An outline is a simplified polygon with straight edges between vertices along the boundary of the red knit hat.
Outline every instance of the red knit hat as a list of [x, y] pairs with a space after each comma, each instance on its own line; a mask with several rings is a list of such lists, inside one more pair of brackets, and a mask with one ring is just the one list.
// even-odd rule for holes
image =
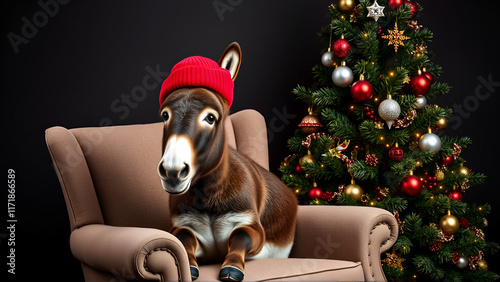
[[160, 105], [170, 93], [179, 88], [196, 86], [208, 88], [220, 94], [228, 103], [228, 107], [232, 105], [234, 83], [228, 70], [220, 67], [217, 62], [207, 58], [199, 56], [194, 56], [183, 59], [173, 67], [169, 76], [164, 81], [161, 88], [159, 99]]

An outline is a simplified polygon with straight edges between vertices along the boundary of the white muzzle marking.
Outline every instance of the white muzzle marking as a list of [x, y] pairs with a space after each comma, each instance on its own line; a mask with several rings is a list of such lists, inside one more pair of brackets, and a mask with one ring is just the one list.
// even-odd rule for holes
[[168, 138], [164, 154], [158, 166], [158, 173], [161, 179], [162, 185], [165, 191], [174, 194], [181, 194], [187, 191], [191, 183], [191, 181], [195, 173], [194, 160], [195, 154], [190, 140], [186, 136], [173, 135]]

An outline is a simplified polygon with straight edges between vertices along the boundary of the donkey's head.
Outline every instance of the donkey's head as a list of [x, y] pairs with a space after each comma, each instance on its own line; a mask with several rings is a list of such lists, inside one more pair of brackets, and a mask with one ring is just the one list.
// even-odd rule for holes
[[189, 57], [174, 66], [170, 75], [164, 82], [160, 94], [160, 114], [164, 122], [163, 147], [163, 155], [158, 167], [158, 171], [164, 190], [172, 194], [181, 194], [187, 191], [192, 183], [214, 170], [219, 164], [226, 149], [224, 122], [232, 102], [233, 90], [233, 82], [237, 75], [241, 61], [241, 51], [238, 43], [232, 43], [226, 49], [218, 63], [204, 57]]

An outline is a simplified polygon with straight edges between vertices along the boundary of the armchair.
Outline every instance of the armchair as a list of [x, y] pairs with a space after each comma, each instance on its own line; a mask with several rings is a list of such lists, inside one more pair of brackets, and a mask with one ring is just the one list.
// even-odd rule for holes
[[[53, 127], [46, 130], [46, 141], [64, 196], [69, 215], [71, 231], [70, 245], [73, 256], [81, 262], [86, 281], [138, 280], [143, 281], [191, 281], [189, 265], [186, 252], [181, 242], [168, 232], [170, 228], [168, 202], [169, 195], [162, 188], [156, 172], [156, 167], [161, 157], [162, 123], [105, 127], [66, 129], [62, 127]], [[296, 235], [290, 258], [251, 260], [246, 263], [245, 281], [290, 280], [361, 280], [374, 281], [385, 280], [380, 261], [380, 254], [390, 249], [397, 237], [398, 227], [395, 218], [385, 210], [367, 207], [329, 206], [299, 206]], [[228, 143], [268, 169], [267, 139], [265, 119], [255, 110], [245, 110], [231, 115], [225, 123]], [[198, 281], [217, 280], [220, 265], [202, 265]]]

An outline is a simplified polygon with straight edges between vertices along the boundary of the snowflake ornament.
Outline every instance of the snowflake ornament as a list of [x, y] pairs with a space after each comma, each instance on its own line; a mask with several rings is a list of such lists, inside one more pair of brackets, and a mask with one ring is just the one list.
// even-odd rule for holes
[[367, 16], [373, 18], [376, 22], [381, 17], [385, 17], [385, 15], [383, 13], [385, 6], [379, 6], [376, 0], [373, 4], [373, 5], [367, 7], [367, 8], [369, 12]]
[[399, 30], [396, 22], [393, 30], [388, 30], [389, 35], [385, 35], [381, 37], [381, 38], [389, 40], [388, 45], [394, 45], [395, 52], [397, 53], [398, 47], [400, 46], [404, 46], [404, 44], [403, 40], [407, 40], [411, 38], [409, 37], [404, 35], [404, 30]]

